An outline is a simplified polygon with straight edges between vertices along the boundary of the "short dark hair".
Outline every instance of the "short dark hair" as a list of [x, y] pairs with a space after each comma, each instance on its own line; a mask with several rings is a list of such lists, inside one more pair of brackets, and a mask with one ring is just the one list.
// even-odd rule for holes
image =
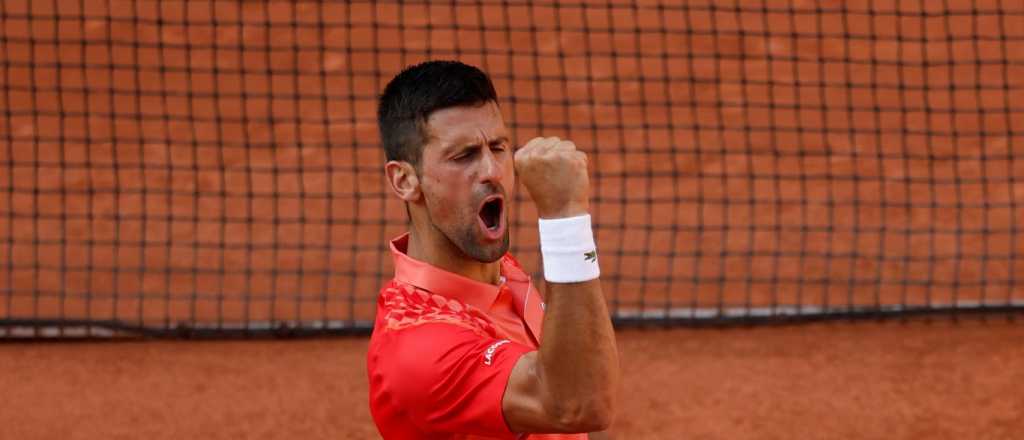
[[397, 160], [419, 165], [423, 147], [427, 140], [425, 129], [426, 120], [432, 112], [445, 108], [468, 105], [478, 105], [497, 100], [495, 89], [488, 75], [476, 67], [456, 61], [428, 61], [406, 68], [388, 83], [379, 99], [378, 114], [378, 126], [387, 161]]

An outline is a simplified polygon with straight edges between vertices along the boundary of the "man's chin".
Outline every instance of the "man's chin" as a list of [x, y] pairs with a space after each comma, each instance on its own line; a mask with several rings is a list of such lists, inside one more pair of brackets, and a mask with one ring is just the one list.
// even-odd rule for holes
[[491, 263], [497, 261], [507, 253], [509, 248], [509, 237], [507, 231], [502, 240], [495, 242], [487, 242], [484, 240], [479, 241], [480, 244], [475, 244], [471, 245], [472, 249], [462, 248], [463, 253], [475, 260], [484, 263]]
[[491, 263], [497, 261], [507, 253], [508, 247], [509, 246], [503, 245], [502, 246], [488, 247], [483, 249], [479, 248], [472, 254], [467, 254], [472, 258], [477, 261], [484, 263]]

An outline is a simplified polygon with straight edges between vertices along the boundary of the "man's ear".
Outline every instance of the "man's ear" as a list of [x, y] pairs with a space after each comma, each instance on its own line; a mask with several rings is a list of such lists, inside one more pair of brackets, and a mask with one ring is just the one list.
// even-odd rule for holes
[[418, 201], [422, 194], [419, 179], [412, 164], [404, 161], [390, 161], [385, 164], [385, 171], [388, 182], [392, 190], [398, 197], [407, 202], [413, 202]]

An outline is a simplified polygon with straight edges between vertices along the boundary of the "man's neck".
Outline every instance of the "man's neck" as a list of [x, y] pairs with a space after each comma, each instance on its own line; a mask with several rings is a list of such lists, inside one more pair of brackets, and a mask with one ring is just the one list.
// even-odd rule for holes
[[407, 251], [407, 255], [412, 258], [426, 263], [443, 270], [460, 275], [479, 282], [496, 285], [500, 283], [500, 262], [496, 261], [488, 263], [481, 262], [469, 258], [439, 231], [431, 227], [427, 232], [414, 227], [410, 231]]

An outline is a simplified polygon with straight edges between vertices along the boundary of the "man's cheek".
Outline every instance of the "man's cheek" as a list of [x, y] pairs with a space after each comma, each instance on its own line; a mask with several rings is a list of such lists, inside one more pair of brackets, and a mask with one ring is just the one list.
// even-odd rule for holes
[[437, 221], [448, 223], [458, 215], [458, 203], [447, 195], [442, 193], [434, 193], [431, 198], [431, 210], [433, 214], [433, 218]]

